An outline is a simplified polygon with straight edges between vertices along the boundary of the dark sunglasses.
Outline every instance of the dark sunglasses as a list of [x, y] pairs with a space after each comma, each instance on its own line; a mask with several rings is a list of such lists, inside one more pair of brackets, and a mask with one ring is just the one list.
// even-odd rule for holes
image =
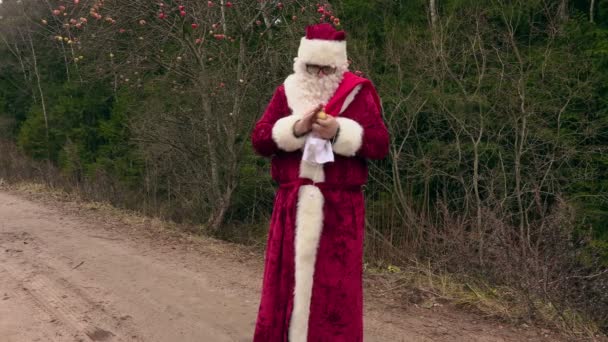
[[306, 71], [311, 74], [318, 74], [320, 70], [321, 71], [326, 75], [330, 75], [335, 73], [337, 68], [329, 66], [325, 66], [310, 64], [306, 64]]

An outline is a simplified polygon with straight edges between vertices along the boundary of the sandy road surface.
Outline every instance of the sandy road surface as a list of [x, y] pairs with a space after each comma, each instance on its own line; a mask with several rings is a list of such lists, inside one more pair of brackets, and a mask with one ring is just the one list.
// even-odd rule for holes
[[[230, 250], [233, 246], [203, 239], [196, 243], [160, 243], [153, 236], [164, 232], [153, 232], [144, 237], [127, 226], [116, 224], [111, 216], [104, 219], [88, 217], [64, 210], [58, 205], [28, 200], [20, 195], [0, 191], [0, 342], [43, 341], [131, 341], [196, 342], [251, 341], [261, 282], [261, 263], [258, 255], [235, 257]], [[366, 341], [508, 341], [541, 340], [540, 334], [522, 333], [456, 314], [438, 316], [371, 305], [367, 305], [366, 320]]]

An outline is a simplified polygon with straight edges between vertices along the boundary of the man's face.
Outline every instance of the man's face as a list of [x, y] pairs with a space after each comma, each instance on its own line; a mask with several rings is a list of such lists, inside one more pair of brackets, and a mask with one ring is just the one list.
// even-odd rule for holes
[[306, 70], [310, 75], [314, 75], [320, 78], [331, 75], [335, 74], [337, 68], [335, 67], [330, 66], [326, 65], [306, 64]]

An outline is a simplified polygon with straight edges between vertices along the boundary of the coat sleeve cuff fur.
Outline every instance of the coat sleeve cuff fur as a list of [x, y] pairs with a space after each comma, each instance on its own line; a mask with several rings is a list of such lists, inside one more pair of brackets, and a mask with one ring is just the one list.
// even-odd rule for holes
[[333, 145], [333, 149], [335, 153], [349, 157], [354, 156], [358, 152], [361, 147], [363, 138], [363, 128], [360, 124], [353, 120], [348, 118], [338, 117], [336, 119], [340, 126], [339, 134]]
[[272, 131], [272, 137], [275, 142], [279, 148], [287, 152], [292, 152], [297, 150], [303, 147], [306, 140], [306, 136], [298, 137], [294, 136], [293, 131], [293, 127], [296, 122], [301, 118], [295, 115], [289, 115], [291, 116], [284, 117], [278, 120], [274, 125]]

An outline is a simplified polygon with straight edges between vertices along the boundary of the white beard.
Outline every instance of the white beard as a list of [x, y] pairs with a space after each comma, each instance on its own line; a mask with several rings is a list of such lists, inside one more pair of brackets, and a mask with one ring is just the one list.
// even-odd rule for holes
[[332, 97], [337, 89], [343, 78], [344, 74], [347, 70], [347, 66], [338, 66], [334, 74], [321, 77], [309, 74], [306, 70], [306, 64], [296, 59], [294, 63], [294, 73], [287, 77], [284, 83], [287, 100], [293, 115], [301, 116], [312, 110], [319, 104], [325, 105]]

